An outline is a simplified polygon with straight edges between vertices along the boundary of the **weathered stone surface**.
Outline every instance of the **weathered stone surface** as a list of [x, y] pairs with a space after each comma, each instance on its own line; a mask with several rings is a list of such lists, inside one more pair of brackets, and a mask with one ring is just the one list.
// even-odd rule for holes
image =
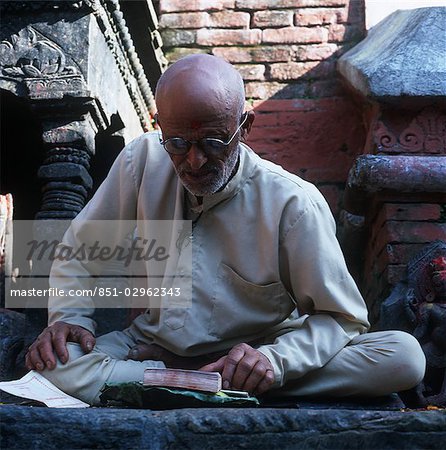
[[14, 366], [18, 355], [22, 349], [24, 340], [25, 328], [25, 318], [24, 314], [4, 309], [0, 309], [0, 380], [8, 380], [13, 379], [16, 374]]
[[[380, 329], [395, 329], [405, 331], [416, 337], [420, 344], [426, 357], [426, 373], [422, 384], [411, 390], [401, 394], [407, 406], [414, 408], [426, 407], [428, 405], [446, 406], [446, 393], [442, 388], [446, 382], [446, 348], [443, 338], [446, 334], [446, 311], [443, 306], [446, 299], [446, 241], [436, 240], [427, 245], [407, 263], [407, 274], [404, 280], [395, 287], [391, 295], [381, 304], [380, 319]], [[404, 226], [411, 222], [403, 222]]]
[[344, 55], [338, 62], [338, 69], [354, 88], [358, 90], [364, 95], [374, 98], [407, 96], [414, 97], [430, 97], [446, 96], [446, 60], [445, 56], [446, 40], [446, 8], [439, 7], [396, 11], [370, 30], [368, 37]]
[[367, 195], [383, 191], [389, 191], [411, 193], [426, 193], [424, 192], [446, 194], [446, 183], [445, 179], [446, 167], [446, 157], [440, 156], [435, 158], [428, 156], [404, 156], [362, 155], [357, 158], [349, 173], [345, 201], [346, 209], [355, 214], [362, 214], [368, 206], [364, 200]]
[[1, 406], [2, 448], [12, 449], [17, 448], [47, 449], [60, 448], [131, 448], [158, 449], [177, 448], [200, 449], [208, 448], [217, 449], [239, 448], [248, 449], [269, 448], [292, 449], [307, 449], [311, 448], [326, 449], [417, 449], [421, 448], [438, 449], [443, 448], [446, 441], [446, 414], [442, 411], [427, 411], [421, 412], [281, 409], [189, 409], [166, 411], [110, 409], [63, 409], [33, 408], [21, 406]]

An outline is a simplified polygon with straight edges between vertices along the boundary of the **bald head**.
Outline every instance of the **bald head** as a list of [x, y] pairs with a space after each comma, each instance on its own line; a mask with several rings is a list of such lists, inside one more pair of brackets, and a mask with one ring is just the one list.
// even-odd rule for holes
[[159, 81], [156, 90], [156, 103], [160, 116], [169, 115], [174, 108], [176, 112], [180, 106], [187, 109], [189, 114], [196, 108], [206, 108], [211, 113], [232, 115], [238, 117], [243, 113], [245, 97], [243, 81], [239, 73], [228, 63], [220, 58], [204, 54], [193, 54], [177, 61], [164, 72]]

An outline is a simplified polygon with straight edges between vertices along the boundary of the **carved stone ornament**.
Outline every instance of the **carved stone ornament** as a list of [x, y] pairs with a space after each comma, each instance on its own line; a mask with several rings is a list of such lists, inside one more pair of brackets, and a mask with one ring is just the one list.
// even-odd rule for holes
[[91, 8], [91, 4], [96, 0], [54, 0], [50, 1], [32, 0], [27, 0], [23, 1], [17, 0], [9, 1], [11, 0], [2, 0], [0, 4], [0, 11], [5, 12], [39, 11], [54, 10], [78, 10]]
[[420, 253], [414, 256], [407, 266], [407, 278], [397, 285], [391, 294], [381, 305], [380, 324], [382, 329], [397, 329], [408, 332], [415, 336], [419, 342], [426, 357], [426, 374], [423, 383], [412, 391], [408, 391], [403, 399], [408, 407], [424, 407], [430, 404], [440, 406], [446, 406], [446, 241], [437, 240], [424, 247]]
[[72, 74], [76, 73], [76, 69], [72, 66], [67, 66], [65, 54], [59, 46], [44, 36], [31, 26], [27, 26], [18, 33], [11, 36], [9, 40], [5, 40], [0, 43], [0, 66], [2, 74], [11, 77], [18, 78], [42, 78], [59, 76]]
[[432, 107], [428, 107], [421, 111], [421, 113], [413, 119], [410, 125], [397, 137], [386, 125], [383, 121], [378, 121], [374, 133], [374, 141], [379, 152], [388, 153], [420, 153], [439, 154], [446, 153], [446, 115], [437, 109]]

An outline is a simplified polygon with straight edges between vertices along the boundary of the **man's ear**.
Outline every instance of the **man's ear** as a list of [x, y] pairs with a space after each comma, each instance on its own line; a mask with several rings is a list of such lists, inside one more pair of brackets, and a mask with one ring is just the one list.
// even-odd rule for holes
[[241, 129], [241, 140], [245, 143], [247, 139], [251, 130], [252, 125], [255, 119], [255, 113], [253, 110], [249, 110], [251, 111], [246, 112], [247, 116], [246, 120]]
[[154, 123], [154, 128], [156, 128], [161, 127], [160, 118], [159, 119], [159, 114], [160, 113], [156, 112], [153, 117]]

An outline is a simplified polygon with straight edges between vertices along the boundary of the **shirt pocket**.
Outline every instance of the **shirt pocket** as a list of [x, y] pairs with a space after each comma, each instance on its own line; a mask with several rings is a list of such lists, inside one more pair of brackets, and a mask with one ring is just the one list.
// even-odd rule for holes
[[221, 262], [216, 279], [212, 299], [212, 309], [208, 331], [210, 335], [222, 339], [226, 339], [257, 334], [285, 320], [295, 307], [288, 293], [281, 282], [275, 282], [263, 285], [258, 285], [244, 279], [230, 267]]

